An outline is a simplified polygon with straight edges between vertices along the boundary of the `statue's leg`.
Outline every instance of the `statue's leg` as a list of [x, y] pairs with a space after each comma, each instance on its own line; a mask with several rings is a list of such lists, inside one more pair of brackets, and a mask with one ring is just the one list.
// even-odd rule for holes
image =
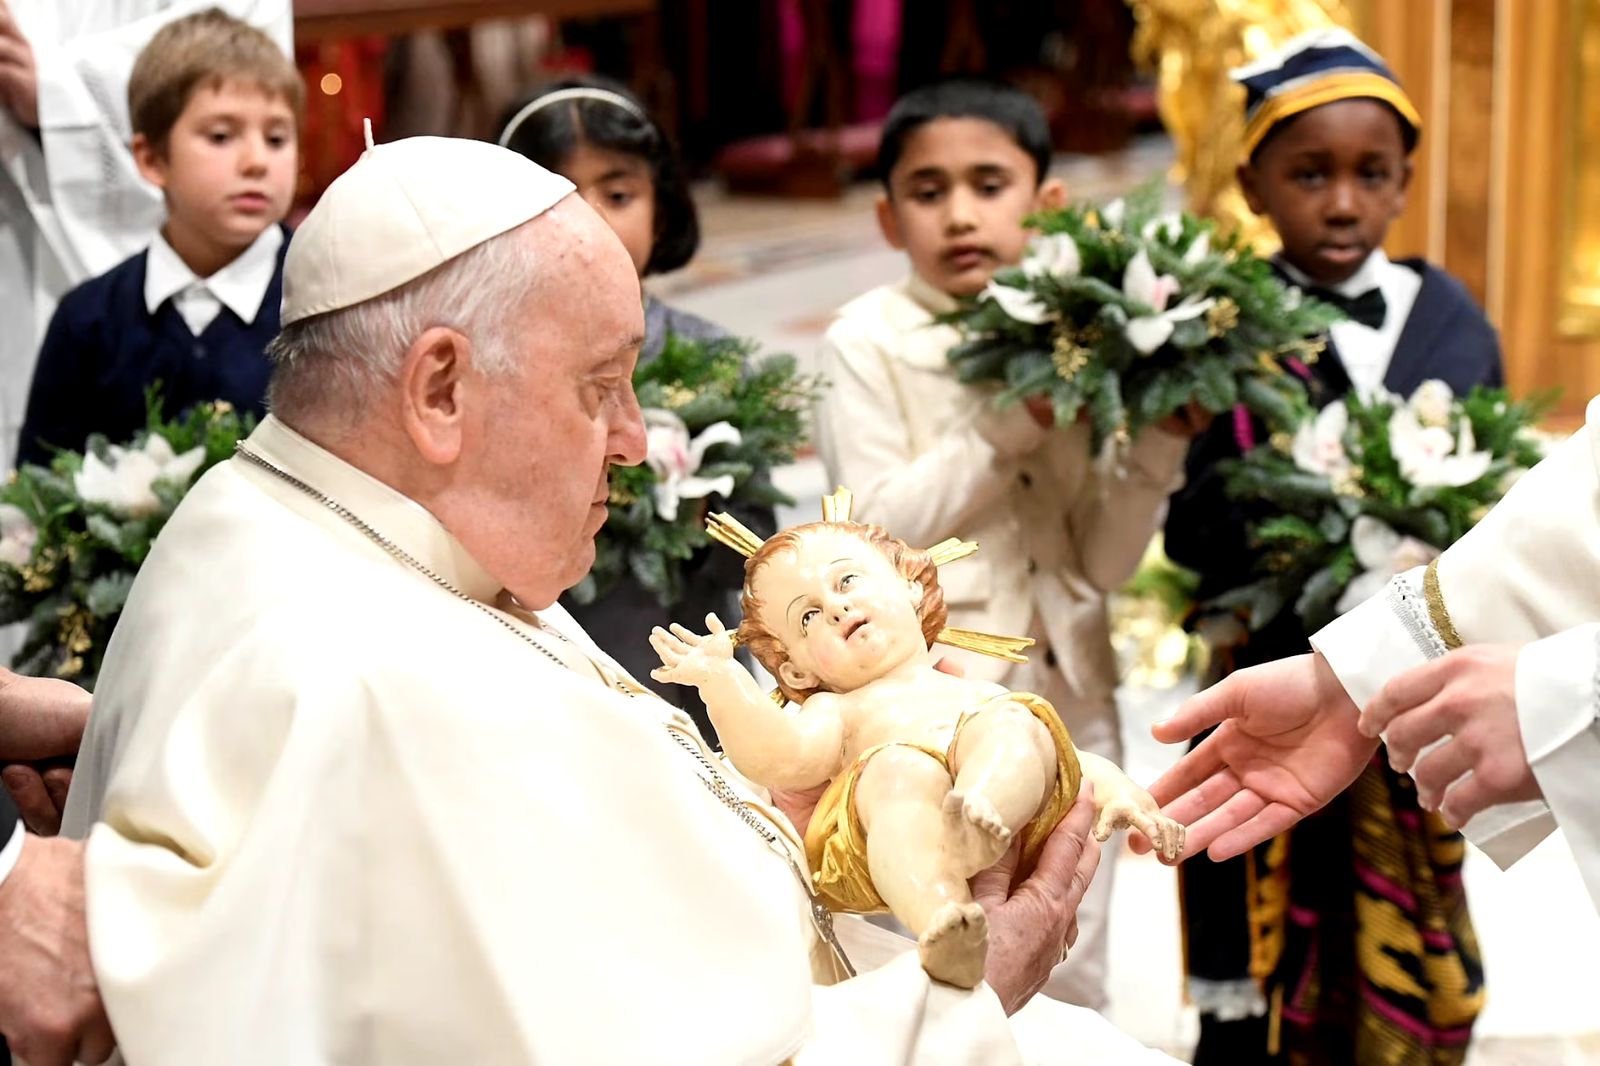
[[962, 866], [946, 845], [947, 828], [942, 806], [951, 786], [950, 776], [938, 760], [912, 747], [890, 746], [876, 753], [865, 766], [855, 787], [855, 808], [865, 830], [868, 867], [877, 890], [897, 918], [917, 937], [922, 966], [936, 979], [962, 987], [973, 987], [982, 979], [987, 939], [987, 921], [981, 907], [973, 903]]
[[978, 712], [963, 726], [951, 761], [956, 780], [946, 807], [953, 815], [957, 811], [972, 831], [967, 834], [965, 875], [969, 876], [991, 865], [1002, 856], [1013, 835], [1038, 814], [1052, 790], [1057, 776], [1057, 752], [1049, 729], [1021, 704], [1001, 703]]

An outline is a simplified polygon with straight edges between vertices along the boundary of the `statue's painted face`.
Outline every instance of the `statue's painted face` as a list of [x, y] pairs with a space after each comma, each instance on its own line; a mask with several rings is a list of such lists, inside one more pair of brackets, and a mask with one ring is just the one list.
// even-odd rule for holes
[[819, 687], [838, 692], [848, 692], [878, 678], [913, 655], [927, 651], [918, 612], [923, 586], [902, 576], [879, 549], [851, 532], [824, 530], [806, 534], [795, 548], [777, 552], [753, 576], [752, 591], [760, 603], [761, 622], [782, 640], [788, 659], [778, 668], [782, 681], [796, 689]]

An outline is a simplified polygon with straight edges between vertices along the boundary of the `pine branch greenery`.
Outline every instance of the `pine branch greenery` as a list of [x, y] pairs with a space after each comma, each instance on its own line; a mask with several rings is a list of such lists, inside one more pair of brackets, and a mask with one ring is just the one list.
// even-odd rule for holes
[[1464, 535], [1546, 451], [1550, 441], [1533, 427], [1554, 400], [1550, 395], [1514, 402], [1503, 389], [1478, 388], [1458, 399], [1443, 381], [1428, 381], [1407, 400], [1385, 393], [1364, 400], [1356, 395], [1331, 404], [1291, 436], [1283, 434], [1222, 467], [1229, 495], [1257, 514], [1248, 533], [1258, 554], [1257, 579], [1212, 600], [1206, 607], [1234, 610], [1255, 630], [1286, 608], [1293, 609], [1307, 631], [1314, 631], [1382, 588], [1393, 575], [1427, 562]]
[[138, 570], [179, 501], [203, 472], [233, 455], [234, 445], [254, 428], [254, 416], [241, 414], [225, 403], [199, 404], [174, 420], [164, 419], [157, 389], [147, 393], [147, 427], [126, 445], [113, 445], [100, 435], [90, 437], [83, 452], [58, 451], [47, 466], [26, 464], [13, 472], [0, 492], [0, 624], [26, 622], [24, 643], [11, 664], [20, 672], [64, 677], [92, 689], [111, 635]]
[[671, 334], [660, 356], [637, 369], [633, 385], [645, 417], [649, 455], [642, 465], [611, 469], [609, 515], [596, 540], [596, 559], [588, 575], [569, 592], [578, 603], [592, 603], [629, 575], [669, 607], [684, 595], [684, 565], [711, 542], [704, 528], [704, 513], [714, 505], [768, 508], [793, 502], [773, 486], [768, 475], [772, 468], [791, 461], [807, 441], [806, 413], [820, 392], [822, 381], [799, 373], [793, 356], [777, 355], [756, 359], [754, 343], [735, 339], [694, 340]]
[[1020, 266], [999, 271], [984, 292], [941, 320], [956, 325], [965, 338], [948, 353], [962, 381], [999, 383], [996, 403], [1006, 406], [1028, 397], [1048, 396], [1061, 426], [1087, 415], [1097, 451], [1109, 441], [1125, 443], [1143, 429], [1192, 403], [1218, 414], [1242, 404], [1276, 431], [1293, 431], [1306, 408], [1304, 387], [1285, 367], [1314, 362], [1323, 347], [1322, 335], [1341, 313], [1284, 285], [1269, 265], [1233, 236], [1218, 237], [1213, 224], [1189, 214], [1161, 214], [1159, 185], [1151, 183], [1128, 197], [1102, 206], [1080, 204], [1035, 215], [1028, 223], [1039, 232]]

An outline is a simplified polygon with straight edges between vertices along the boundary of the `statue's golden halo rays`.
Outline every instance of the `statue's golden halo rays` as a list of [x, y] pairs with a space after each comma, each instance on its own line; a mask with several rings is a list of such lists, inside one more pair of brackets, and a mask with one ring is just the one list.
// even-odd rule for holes
[[[1030, 638], [1006, 636], [945, 626], [935, 637], [936, 643], [1018, 663], [1028, 661], [1024, 651], [1036, 642]], [[711, 538], [748, 559], [760, 549], [764, 540], [726, 512], [707, 516], [707, 531]], [[852, 521], [853, 497], [848, 489], [841, 487], [822, 499], [822, 521], [828, 523], [845, 523]], [[937, 567], [969, 557], [979, 549], [977, 543], [950, 538], [926, 550]]]

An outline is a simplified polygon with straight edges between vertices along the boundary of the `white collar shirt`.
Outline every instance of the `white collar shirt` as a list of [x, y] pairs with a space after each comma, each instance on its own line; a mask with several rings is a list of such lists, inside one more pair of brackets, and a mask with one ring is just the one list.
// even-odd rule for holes
[[[1376, 288], [1384, 295], [1386, 307], [1383, 323], [1377, 329], [1349, 319], [1335, 324], [1328, 330], [1334, 346], [1354, 390], [1363, 396], [1371, 396], [1382, 388], [1401, 334], [1412, 310], [1421, 286], [1421, 277], [1416, 271], [1392, 262], [1381, 248], [1373, 251], [1351, 277], [1336, 285], [1326, 287], [1342, 296], [1354, 298]], [[1281, 258], [1278, 263], [1294, 283], [1306, 289], [1318, 287], [1308, 276]]]
[[200, 336], [226, 306], [246, 324], [255, 322], [276, 271], [278, 253], [284, 239], [281, 227], [272, 224], [255, 241], [231, 262], [207, 278], [198, 278], [159, 231], [148, 249], [144, 293], [146, 310], [152, 314], [170, 298], [192, 335]]

